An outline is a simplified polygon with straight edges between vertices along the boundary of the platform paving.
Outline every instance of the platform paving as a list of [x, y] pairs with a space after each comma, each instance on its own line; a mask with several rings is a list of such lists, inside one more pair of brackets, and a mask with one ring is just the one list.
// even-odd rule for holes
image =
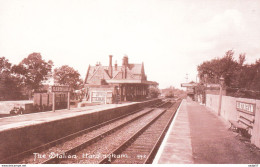
[[55, 112], [51, 111], [35, 113], [18, 115], [7, 117], [0, 118], [0, 132], [6, 130], [14, 128], [18, 128], [35, 124], [57, 120], [71, 117], [79, 115], [98, 111], [99, 110], [103, 110], [111, 108], [118, 107], [126, 105], [131, 103], [127, 103], [125, 104], [111, 104], [95, 105], [77, 108], [73, 108], [69, 110], [68, 109], [56, 110]]
[[192, 101], [190, 102], [183, 100], [178, 110], [176, 117], [170, 127], [154, 161], [154, 164], [158, 163], [159, 164], [260, 164], [260, 153], [259, 149], [237, 136], [237, 134], [229, 130], [229, 124], [214, 112], [204, 106]]

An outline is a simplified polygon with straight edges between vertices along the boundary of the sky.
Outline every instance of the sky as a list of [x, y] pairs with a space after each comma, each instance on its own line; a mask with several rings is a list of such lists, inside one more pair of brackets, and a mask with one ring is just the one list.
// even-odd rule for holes
[[103, 65], [109, 65], [109, 55], [113, 55], [113, 63], [121, 64], [123, 56], [127, 54], [130, 63], [144, 63], [145, 72], [149, 80], [158, 82], [161, 89], [171, 86], [179, 88], [181, 83], [196, 81], [197, 71], [197, 66], [205, 61], [224, 56], [227, 50], [234, 49], [236, 59], [240, 53], [246, 53], [246, 63], [253, 63], [260, 58], [260, 0], [136, 0], [0, 0], [0, 57], [6, 57], [12, 64], [17, 64], [31, 53], [39, 52], [46, 61], [50, 60], [54, 61], [54, 68], [64, 65], [68, 65], [79, 71], [84, 80], [89, 64], [94, 66], [98, 61]]

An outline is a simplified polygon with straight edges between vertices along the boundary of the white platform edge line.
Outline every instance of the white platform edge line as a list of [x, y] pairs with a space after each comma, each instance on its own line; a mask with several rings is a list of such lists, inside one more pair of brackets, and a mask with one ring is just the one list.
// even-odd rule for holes
[[[0, 120], [5, 119], [9, 119], [19, 117], [31, 115], [35, 115], [39, 114], [39, 115], [41, 114], [54, 112], [52, 110], [50, 111], [45, 111], [32, 113], [22, 114], [16, 115], [5, 117], [1, 117]], [[97, 110], [101, 108], [101, 110], [103, 106], [99, 107], [100, 108], [91, 109], [87, 108], [90, 106], [84, 106], [86, 107], [72, 108], [70, 110], [66, 109], [63, 109], [55, 110], [55, 112], [64, 111], [86, 111]], [[113, 108], [125, 106], [125, 104], [118, 104], [122, 106], [108, 106], [110, 107], [105, 109], [111, 109]], [[132, 103], [127, 103], [130, 104]], [[64, 115], [66, 115], [65, 113]]]
[[175, 123], [175, 121], [178, 115], [179, 111], [180, 108], [183, 102], [183, 99], [182, 101], [178, 108], [176, 112], [176, 115], [175, 115], [171, 124], [166, 134], [160, 147], [155, 157], [155, 159], [154, 159], [152, 164], [158, 164], [158, 162], [161, 156], [167, 141], [170, 134], [170, 132], [172, 128]]

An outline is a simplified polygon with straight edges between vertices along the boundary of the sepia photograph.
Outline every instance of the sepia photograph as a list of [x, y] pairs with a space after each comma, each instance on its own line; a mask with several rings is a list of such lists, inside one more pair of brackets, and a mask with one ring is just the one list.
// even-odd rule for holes
[[44, 164], [48, 166], [84, 166], [88, 164], [133, 165], [142, 164], [175, 166], [230, 165], [228, 166], [241, 165], [248, 167], [258, 167], [260, 160], [260, 0], [84, 0], [0, 0], [0, 167], [21, 167], [38, 166]]

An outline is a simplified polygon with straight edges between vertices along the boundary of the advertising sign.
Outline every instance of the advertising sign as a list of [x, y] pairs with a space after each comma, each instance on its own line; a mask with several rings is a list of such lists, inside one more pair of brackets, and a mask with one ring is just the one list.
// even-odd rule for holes
[[93, 91], [91, 94], [91, 102], [96, 103], [104, 103], [102, 104], [112, 103], [112, 92], [108, 91]]
[[107, 92], [92, 92], [92, 102], [105, 103], [106, 93]]

